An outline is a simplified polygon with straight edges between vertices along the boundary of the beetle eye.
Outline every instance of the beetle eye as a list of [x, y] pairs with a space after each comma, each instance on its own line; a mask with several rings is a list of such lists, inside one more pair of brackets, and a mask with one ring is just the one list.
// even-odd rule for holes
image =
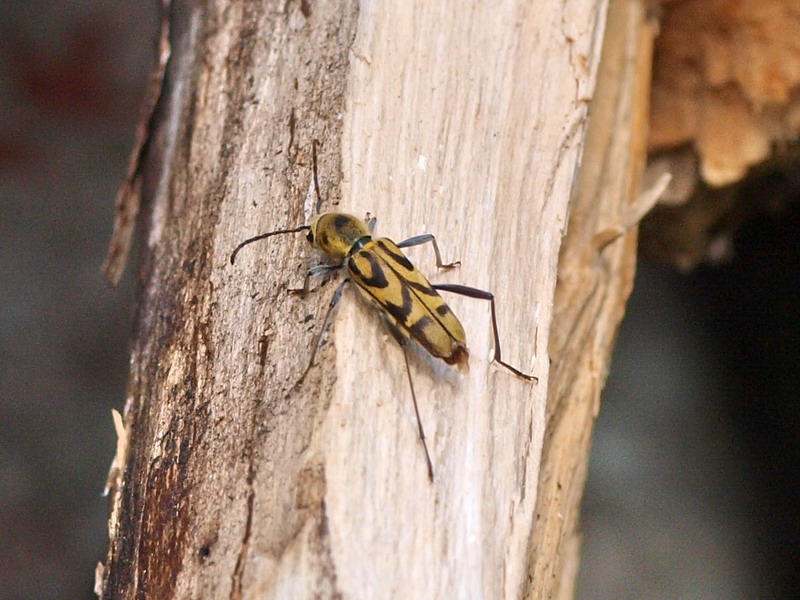
[[314, 240], [314, 235], [312, 231], [309, 231], [306, 237], [307, 237], [308, 241], [313, 244]]

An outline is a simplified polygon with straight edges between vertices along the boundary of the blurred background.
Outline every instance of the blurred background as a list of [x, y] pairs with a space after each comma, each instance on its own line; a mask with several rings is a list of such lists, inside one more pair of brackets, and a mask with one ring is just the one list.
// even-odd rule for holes
[[[123, 408], [134, 286], [130, 268], [118, 289], [110, 291], [99, 273], [112, 225], [114, 196], [125, 171], [145, 82], [154, 61], [157, 23], [157, 2], [82, 0], [0, 3], [0, 238], [0, 600], [92, 599], [94, 565], [105, 557], [107, 504], [101, 493], [116, 444], [110, 410]], [[800, 214], [797, 191], [781, 211], [758, 215], [734, 233], [731, 261], [716, 267], [702, 266], [687, 275], [642, 261], [601, 406], [583, 510], [584, 549], [577, 598], [587, 600], [685, 598], [720, 599], [795, 598], [800, 587], [799, 537], [800, 421], [797, 404], [800, 280]]]
[[101, 495], [116, 443], [110, 408], [122, 409], [127, 375], [128, 343], [134, 297], [130, 270], [117, 290], [110, 290], [99, 272], [111, 230], [115, 193], [126, 168], [144, 85], [153, 61], [157, 20], [157, 3], [134, 0], [79, 0], [69, 1], [33, 0], [0, 4], [0, 210], [0, 600], [91, 599], [94, 565], [105, 556], [108, 504]]

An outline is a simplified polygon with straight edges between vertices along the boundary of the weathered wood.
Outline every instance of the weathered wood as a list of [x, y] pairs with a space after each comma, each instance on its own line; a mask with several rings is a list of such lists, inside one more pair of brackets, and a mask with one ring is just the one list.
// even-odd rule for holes
[[[125, 420], [128, 441], [124, 471], [114, 485], [111, 542], [107, 567], [100, 574], [103, 598], [521, 598], [525, 592], [532, 547], [549, 371], [548, 348], [559, 249], [584, 138], [605, 16], [605, 2], [448, 2], [268, 2], [184, 6], [175, 20], [174, 49], [143, 195], [148, 199], [142, 283]], [[306, 223], [314, 210], [310, 156], [313, 139], [320, 140], [319, 167], [325, 209], [377, 215], [379, 234], [398, 239], [425, 232], [436, 234], [446, 259], [463, 262], [457, 272], [437, 273], [428, 249], [412, 248], [408, 254], [434, 281], [463, 283], [496, 292], [504, 358], [541, 378], [537, 386], [490, 365], [491, 330], [487, 303], [454, 296], [451, 305], [465, 326], [472, 354], [468, 376], [415, 352], [411, 364], [437, 480], [428, 482], [400, 350], [369, 309], [347, 293], [317, 367], [297, 386], [333, 286], [324, 287], [304, 300], [284, 293], [299, 282], [314, 258], [302, 236], [275, 238], [241, 252], [234, 267], [227, 260], [236, 243], [256, 233]]]
[[[637, 201], [646, 158], [647, 121], [652, 45], [657, 25], [647, 14], [647, 4], [636, 0], [611, 0], [601, 63], [580, 173], [572, 203], [568, 231], [562, 247], [550, 342], [551, 370], [548, 393], [547, 420], [532, 545], [528, 598], [572, 598], [579, 561], [580, 538], [579, 509], [587, 471], [592, 430], [608, 370], [613, 343], [633, 284], [636, 252], [636, 228], [623, 236], [617, 235], [632, 225], [627, 216]], [[650, 207], [654, 199], [645, 200]]]

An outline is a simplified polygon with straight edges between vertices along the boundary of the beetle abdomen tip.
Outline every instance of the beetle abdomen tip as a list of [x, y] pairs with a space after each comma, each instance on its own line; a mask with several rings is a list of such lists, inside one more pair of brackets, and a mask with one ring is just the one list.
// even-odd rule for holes
[[447, 363], [456, 365], [462, 371], [467, 372], [469, 369], [469, 353], [466, 347], [462, 345], [455, 345], [451, 356], [445, 359]]

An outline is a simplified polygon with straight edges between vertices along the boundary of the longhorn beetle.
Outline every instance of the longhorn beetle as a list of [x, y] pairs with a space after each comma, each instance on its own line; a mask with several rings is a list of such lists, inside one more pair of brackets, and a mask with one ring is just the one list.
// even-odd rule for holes
[[309, 290], [309, 280], [313, 276], [344, 269], [348, 274], [333, 293], [319, 333], [313, 347], [308, 365], [298, 381], [302, 381], [313, 365], [324, 336], [330, 324], [331, 316], [347, 284], [352, 281], [362, 296], [376, 307], [381, 318], [402, 348], [418, 426], [419, 435], [426, 457], [429, 478], [433, 482], [433, 469], [418, 409], [406, 348], [411, 339], [432, 355], [460, 368], [467, 368], [469, 356], [464, 328], [437, 291], [445, 291], [490, 301], [495, 353], [493, 360], [521, 378], [538, 382], [538, 377], [523, 372], [502, 360], [496, 314], [495, 300], [492, 293], [475, 288], [451, 284], [431, 284], [410, 262], [400, 249], [431, 242], [439, 269], [451, 269], [461, 263], [444, 264], [434, 236], [429, 234], [415, 236], [397, 244], [387, 238], [372, 239], [375, 218], [366, 223], [351, 215], [340, 213], [323, 213], [314, 217], [309, 225], [266, 233], [245, 240], [233, 250], [230, 259], [232, 265], [240, 249], [248, 244], [277, 235], [307, 231], [307, 240], [329, 257], [335, 264], [314, 266], [306, 272], [303, 288], [288, 290], [304, 296]]

